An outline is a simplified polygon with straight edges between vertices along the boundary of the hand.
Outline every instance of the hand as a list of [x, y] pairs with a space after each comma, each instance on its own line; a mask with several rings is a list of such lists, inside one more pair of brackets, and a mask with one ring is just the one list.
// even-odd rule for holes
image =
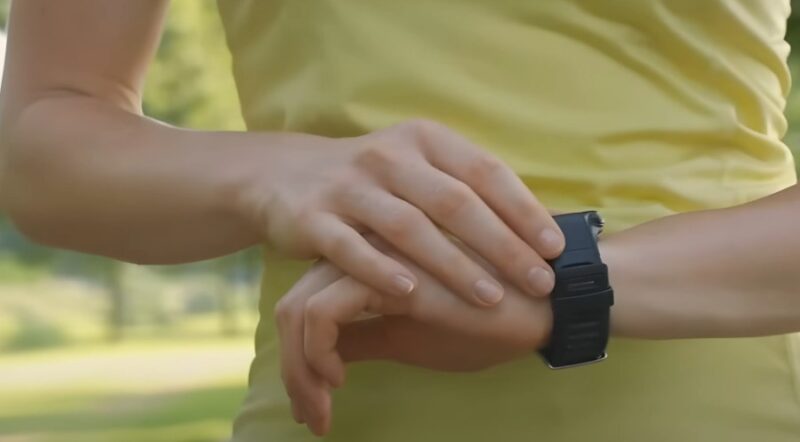
[[[329, 429], [331, 413], [330, 389], [344, 383], [344, 362], [377, 359], [385, 359], [439, 370], [456, 371], [479, 370], [532, 352], [546, 342], [552, 322], [549, 301], [527, 297], [512, 287], [507, 287], [508, 295], [496, 309], [487, 310], [467, 305], [430, 275], [396, 255], [391, 254], [417, 273], [420, 281], [419, 288], [407, 297], [386, 296], [344, 274], [329, 263], [322, 261], [305, 275], [279, 303], [275, 311], [280, 340], [283, 380], [292, 402], [293, 414], [298, 422], [307, 424], [316, 435], [324, 434]], [[365, 313], [383, 315], [375, 318], [356, 320]]]
[[498, 303], [503, 295], [503, 288], [494, 277], [451, 243], [437, 225], [455, 236], [498, 269], [502, 276], [526, 293], [545, 296], [553, 289], [554, 277], [545, 259], [557, 257], [564, 245], [563, 236], [553, 219], [509, 167], [459, 135], [436, 123], [413, 121], [359, 137], [342, 139], [307, 138], [306, 145], [271, 153], [276, 170], [269, 174], [255, 173], [242, 200], [250, 219], [262, 229], [269, 242], [290, 257], [309, 259], [323, 256], [349, 275], [383, 292], [404, 295], [413, 291], [417, 279], [408, 267], [378, 251], [363, 238], [361, 232], [370, 231], [376, 233], [456, 293], [477, 305], [487, 306]]

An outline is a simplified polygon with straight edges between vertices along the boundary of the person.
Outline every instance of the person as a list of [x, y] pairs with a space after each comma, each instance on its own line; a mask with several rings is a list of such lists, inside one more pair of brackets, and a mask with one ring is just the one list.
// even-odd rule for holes
[[[12, 4], [0, 122], [2, 204], [21, 231], [39, 242], [140, 263], [177, 263], [220, 256], [262, 242], [267, 244], [260, 320], [248, 396], [234, 425], [233, 441], [315, 440], [300, 422], [330, 441], [639, 440], [795, 441], [800, 437], [799, 341], [800, 311], [797, 222], [800, 200], [791, 153], [781, 140], [788, 126], [782, 113], [790, 83], [784, 34], [790, 1], [691, 0], [518, 2], [514, 1], [219, 1], [248, 133], [195, 131], [168, 126], [141, 114], [141, 90], [167, 9], [167, 1], [27, 0]], [[553, 318], [548, 297], [555, 277], [547, 262], [560, 254], [565, 242], [550, 213], [598, 209], [608, 222], [600, 247], [615, 293], [609, 361], [582, 368], [549, 372], [533, 354], [547, 342]]]

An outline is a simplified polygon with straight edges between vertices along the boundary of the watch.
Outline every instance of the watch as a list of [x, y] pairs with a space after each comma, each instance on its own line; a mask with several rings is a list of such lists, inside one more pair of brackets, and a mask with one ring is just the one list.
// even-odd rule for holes
[[613, 291], [609, 284], [607, 267], [601, 260], [597, 240], [604, 224], [599, 214], [594, 211], [564, 214], [553, 216], [566, 238], [565, 249], [561, 255], [550, 262], [555, 274], [555, 285], [550, 298], [553, 312], [553, 325], [549, 343], [539, 352], [550, 368], [556, 369], [584, 365], [601, 361], [607, 358], [606, 348], [609, 336], [610, 318], [610, 309], [613, 304]]

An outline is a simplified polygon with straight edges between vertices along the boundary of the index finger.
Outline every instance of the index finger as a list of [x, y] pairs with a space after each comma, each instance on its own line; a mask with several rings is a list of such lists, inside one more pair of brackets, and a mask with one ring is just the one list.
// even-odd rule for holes
[[351, 322], [357, 318], [361, 312], [366, 309], [372, 289], [350, 278], [346, 277], [337, 281], [311, 297], [306, 304], [304, 327], [304, 352], [306, 360], [311, 367], [334, 387], [340, 387], [344, 382], [345, 372], [344, 363], [336, 350], [340, 324]]
[[403, 314], [408, 308], [409, 298], [393, 298], [383, 296], [372, 288], [349, 276], [345, 276], [309, 298], [306, 305], [304, 327], [304, 349], [307, 362], [319, 374], [335, 387], [341, 386], [344, 382], [345, 372], [344, 363], [336, 348], [341, 326], [356, 321], [364, 311], [379, 311], [384, 314]]
[[315, 373], [306, 363], [303, 352], [303, 309], [308, 298], [313, 294], [342, 276], [342, 272], [328, 262], [319, 261], [303, 275], [280, 301], [276, 307], [275, 315], [280, 355], [281, 375], [287, 393], [291, 401], [293, 416], [298, 423], [306, 423], [315, 434], [320, 435], [326, 433], [330, 425], [331, 406], [328, 388], [324, 380]]

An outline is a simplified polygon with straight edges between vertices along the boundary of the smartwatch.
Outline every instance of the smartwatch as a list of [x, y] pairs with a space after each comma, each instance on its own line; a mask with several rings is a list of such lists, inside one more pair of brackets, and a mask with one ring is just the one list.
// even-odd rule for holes
[[589, 364], [607, 359], [606, 348], [609, 336], [610, 318], [610, 309], [613, 304], [613, 291], [609, 284], [607, 266], [601, 261], [597, 241], [604, 224], [599, 214], [593, 211], [555, 215], [554, 218], [566, 238], [565, 249], [561, 255], [550, 262], [555, 274], [555, 285], [550, 298], [553, 312], [553, 327], [548, 345], [539, 351], [549, 367], [555, 369], [565, 368]]

